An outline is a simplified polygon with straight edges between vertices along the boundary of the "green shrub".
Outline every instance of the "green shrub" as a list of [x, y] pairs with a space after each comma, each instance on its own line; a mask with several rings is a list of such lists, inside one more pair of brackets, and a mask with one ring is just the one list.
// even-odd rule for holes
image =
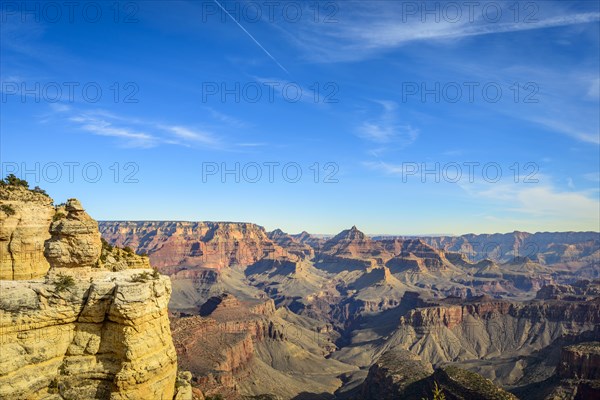
[[53, 217], [53, 221], [57, 221], [66, 217], [66, 215], [65, 214], [61, 212], [57, 212]]
[[[445, 394], [444, 394], [442, 389], [438, 386], [437, 382], [434, 382], [433, 396], [432, 400], [446, 400]], [[423, 398], [422, 400], [428, 400], [424, 398]]]
[[39, 187], [40, 186], [35, 186], [35, 187], [32, 191], [36, 193], [42, 194], [43, 195], [48, 196], [47, 192]]
[[151, 274], [145, 271], [145, 272], [138, 274], [132, 276], [131, 280], [132, 282], [141, 283], [145, 282], [150, 281], [152, 277]]
[[0, 210], [7, 214], [7, 216], [11, 216], [15, 214], [16, 213], [14, 209], [9, 205], [2, 204], [4, 205], [0, 205]]
[[108, 250], [108, 251], [112, 251], [114, 247], [103, 238], [101, 238], [102, 248]]
[[154, 278], [155, 280], [160, 278], [160, 273], [157, 268], [153, 268], [152, 276], [153, 280]]
[[132, 249], [130, 248], [132, 247], [127, 246], [122, 249], [127, 253], [133, 254], [134, 253]]
[[74, 287], [75, 285], [75, 281], [73, 277], [69, 275], [60, 274], [59, 273], [53, 283], [57, 292], [60, 292]]
[[12, 186], [21, 186], [29, 189], [29, 185], [27, 181], [19, 178], [14, 175], [15, 174], [9, 174], [4, 180], [7, 185]]

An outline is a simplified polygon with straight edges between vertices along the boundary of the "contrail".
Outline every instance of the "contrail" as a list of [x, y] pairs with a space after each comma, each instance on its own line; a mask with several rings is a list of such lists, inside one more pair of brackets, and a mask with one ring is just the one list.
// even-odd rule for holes
[[284, 71], [289, 75], [289, 71], [272, 56], [254, 37], [235, 19], [217, 0], [213, 0], [238, 26], [264, 51], [264, 53], [269, 57]]

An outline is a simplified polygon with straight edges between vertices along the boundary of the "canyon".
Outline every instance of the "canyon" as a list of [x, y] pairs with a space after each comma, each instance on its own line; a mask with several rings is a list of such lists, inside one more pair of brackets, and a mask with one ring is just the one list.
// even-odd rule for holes
[[[592, 232], [544, 234], [516, 233], [500, 235], [452, 237], [368, 237], [355, 226], [330, 237], [303, 232], [293, 236], [278, 229], [268, 232], [262, 227], [248, 222], [100, 222], [101, 235], [111, 244], [130, 247], [137, 252], [149, 255], [150, 261], [171, 278], [174, 293], [169, 306], [177, 351], [183, 368], [191, 371], [194, 389], [234, 399], [261, 395], [284, 399], [339, 398], [398, 398], [402, 392], [392, 388], [409, 386], [426, 398], [438, 383], [448, 398], [529, 398], [536, 385], [552, 381], [546, 396], [562, 394], [563, 398], [580, 398], [595, 380], [575, 384], [558, 377], [562, 350], [584, 341], [594, 343], [600, 339], [600, 281], [596, 280], [599, 266], [599, 234]], [[423, 385], [399, 383], [382, 372], [400, 365], [371, 370], [376, 366], [396, 359], [420, 367]], [[382, 387], [383, 392], [367, 396], [364, 385]], [[277, 377], [289, 391], [272, 385], [266, 377]], [[197, 362], [210, 354], [219, 356], [208, 364]], [[486, 253], [477, 250], [477, 244], [487, 241], [485, 246]], [[309, 368], [314, 365], [329, 373], [317, 373]], [[269, 312], [251, 311], [258, 304]]]
[[[369, 237], [355, 226], [331, 236], [286, 233], [278, 229], [269, 232], [253, 223], [219, 222], [96, 222], [75, 198], [57, 206], [44, 191], [3, 183], [0, 187], [0, 399], [168, 399], [187, 400], [208, 398], [245, 399], [349, 399], [428, 398], [438, 390], [449, 399], [594, 399], [600, 392], [600, 295], [598, 234], [593, 232], [486, 235], [455, 237]], [[477, 251], [477, 243], [495, 243], [484, 246], [490, 254]], [[535, 249], [523, 256], [523, 247]]]

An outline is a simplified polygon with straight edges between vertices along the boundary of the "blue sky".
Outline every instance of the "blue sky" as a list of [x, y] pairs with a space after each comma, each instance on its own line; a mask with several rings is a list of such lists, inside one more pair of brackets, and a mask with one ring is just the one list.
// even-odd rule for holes
[[367, 233], [410, 234], [528, 231], [600, 230], [600, 181], [600, 13], [598, 1], [481, 2], [471, 7], [468, 2], [291, 2], [173, 1], [109, 2], [2, 2], [0, 78], [2, 83], [0, 160], [3, 174], [12, 172], [47, 190], [57, 202], [77, 196], [94, 218], [110, 220], [212, 220], [247, 221], [291, 232], [335, 233], [354, 224]]

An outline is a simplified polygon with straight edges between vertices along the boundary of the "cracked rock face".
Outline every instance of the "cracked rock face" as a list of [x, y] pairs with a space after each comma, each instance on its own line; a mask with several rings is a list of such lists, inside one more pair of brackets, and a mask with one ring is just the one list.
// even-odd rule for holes
[[[177, 374], [177, 358], [170, 331], [167, 307], [171, 294], [170, 278], [153, 273], [147, 259], [130, 251], [102, 245], [97, 223], [84, 210], [79, 201], [72, 199], [63, 206], [54, 207], [52, 199], [42, 192], [12, 185], [0, 185], [0, 399], [143, 400], [151, 399], [170, 400], [174, 399]], [[177, 399], [191, 400], [191, 393], [182, 381]]]
[[141, 270], [112, 272], [95, 269], [78, 269], [72, 283], [61, 289], [57, 283], [63, 275], [74, 274], [75, 270], [63, 270], [59, 273], [51, 272], [46, 282], [0, 281], [0, 347], [0, 399], [6, 399], [144, 399], [173, 399], [177, 369], [177, 359], [170, 332], [167, 307], [171, 292], [170, 280], [163, 276], [142, 281], [134, 278]]
[[91, 267], [95, 265], [99, 259], [102, 247], [100, 235], [97, 222], [86, 213], [78, 200], [70, 199], [67, 203], [65, 209], [67, 214], [61, 218], [57, 218], [52, 224], [50, 228], [51, 238], [46, 242], [45, 255], [52, 267], [61, 268], [74, 268]]
[[51, 198], [40, 193], [36, 193], [21, 187], [0, 187], [0, 280], [23, 280], [39, 278], [45, 276], [51, 266], [44, 256], [44, 242], [51, 238], [48, 230], [55, 212]]

